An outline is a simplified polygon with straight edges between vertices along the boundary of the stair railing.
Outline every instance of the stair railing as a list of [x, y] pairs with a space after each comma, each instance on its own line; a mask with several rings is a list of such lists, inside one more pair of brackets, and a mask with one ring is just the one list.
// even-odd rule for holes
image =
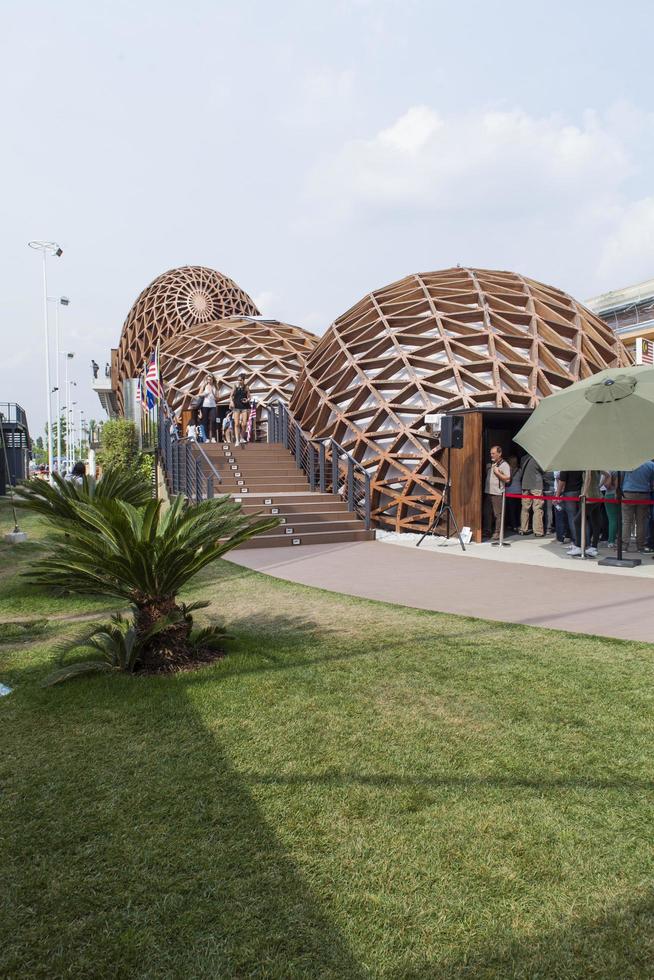
[[158, 415], [157, 438], [158, 457], [164, 472], [169, 491], [174, 495], [182, 494], [188, 501], [199, 503], [203, 499], [213, 499], [216, 485], [222, 483], [222, 478], [200, 443], [187, 438], [178, 438], [170, 411], [165, 411], [161, 404]]
[[348, 504], [348, 508], [362, 519], [367, 530], [371, 528], [371, 501], [370, 478], [364, 467], [333, 438], [316, 439], [306, 434], [291, 414], [286, 404], [280, 401], [276, 401], [267, 406], [268, 420], [268, 441], [282, 444], [294, 455], [297, 467], [306, 473], [312, 491], [330, 492], [342, 499]]

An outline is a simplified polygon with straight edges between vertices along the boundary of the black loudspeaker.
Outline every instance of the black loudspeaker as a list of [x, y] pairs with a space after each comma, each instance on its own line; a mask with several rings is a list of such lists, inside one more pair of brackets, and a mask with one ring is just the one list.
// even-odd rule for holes
[[463, 448], [464, 432], [464, 415], [444, 415], [441, 420], [440, 442], [442, 448]]

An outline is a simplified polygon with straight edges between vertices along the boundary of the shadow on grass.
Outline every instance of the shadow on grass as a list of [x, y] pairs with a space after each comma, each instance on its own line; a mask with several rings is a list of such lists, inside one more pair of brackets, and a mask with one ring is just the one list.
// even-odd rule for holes
[[581, 776], [560, 777], [480, 776], [471, 775], [467, 776], [407, 776], [390, 773], [364, 774], [334, 770], [321, 773], [300, 773], [279, 775], [263, 773], [247, 773], [247, 783], [252, 784], [290, 786], [313, 785], [340, 787], [354, 785], [374, 787], [382, 789], [409, 788], [416, 787], [429, 789], [458, 788], [467, 790], [504, 788], [509, 789], [519, 788], [532, 789], [539, 792], [560, 789], [615, 790], [648, 791], [654, 790], [654, 780], [618, 776], [606, 779], [588, 779]]
[[[346, 941], [265, 818], [255, 798], [191, 703], [182, 677], [173, 684], [149, 678], [147, 689], [118, 679], [76, 685], [53, 693], [34, 692], [30, 711], [23, 715], [21, 760], [7, 782], [12, 832], [6, 842], [14, 873], [3, 872], [9, 900], [0, 970], [2, 976], [240, 977], [244, 976], [354, 978], [365, 976]], [[43, 730], [38, 738], [33, 724], [38, 717]]]
[[576, 917], [561, 928], [533, 935], [522, 941], [507, 942], [486, 951], [478, 950], [465, 954], [465, 961], [456, 955], [446, 961], [431, 961], [417, 967], [408, 967], [397, 974], [406, 980], [460, 980], [464, 978], [509, 978], [529, 980], [533, 978], [569, 978], [573, 980], [589, 977], [626, 980], [653, 977], [654, 949], [654, 893], [614, 909], [602, 916], [583, 918]]

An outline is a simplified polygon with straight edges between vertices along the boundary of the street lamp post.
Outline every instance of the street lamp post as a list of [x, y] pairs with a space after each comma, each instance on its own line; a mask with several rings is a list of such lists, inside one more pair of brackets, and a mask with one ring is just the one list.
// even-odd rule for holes
[[49, 352], [48, 307], [47, 284], [47, 255], [49, 254], [61, 257], [63, 251], [56, 242], [30, 241], [28, 246], [42, 252], [43, 295], [44, 315], [45, 361], [46, 371], [46, 394], [48, 437], [48, 461], [49, 479], [52, 483], [53, 463], [53, 449], [50, 372]]
[[79, 458], [82, 459], [84, 452], [83, 448], [84, 432], [84, 410], [80, 409], [79, 414]]
[[[76, 445], [76, 431], [75, 412], [75, 408], [77, 405], [77, 401], [71, 401], [71, 443], [72, 447], [71, 466], [75, 463], [77, 454]], [[75, 382], [71, 382], [71, 385], [75, 385]]]
[[68, 470], [70, 466], [70, 416], [71, 394], [71, 385], [75, 382], [69, 382], [68, 373], [68, 369], [69, 361], [73, 359], [74, 353], [68, 352], [66, 354], [65, 377], [66, 401], [66, 465]]
[[59, 366], [61, 353], [59, 346], [59, 306], [66, 306], [70, 305], [70, 299], [64, 295], [57, 297], [48, 297], [48, 301], [55, 304], [55, 337], [56, 359], [56, 406], [57, 428], [57, 471], [61, 466], [62, 449], [61, 418], [60, 381]]

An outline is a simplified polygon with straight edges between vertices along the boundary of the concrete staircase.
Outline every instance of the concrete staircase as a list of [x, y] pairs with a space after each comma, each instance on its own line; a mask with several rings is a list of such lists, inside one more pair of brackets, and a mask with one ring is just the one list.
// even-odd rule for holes
[[221, 443], [204, 443], [202, 447], [222, 478], [222, 483], [215, 488], [216, 493], [228, 493], [241, 502], [245, 512], [278, 515], [282, 522], [279, 527], [244, 544], [242, 548], [287, 547], [302, 545], [371, 540], [376, 536], [373, 530], [368, 531], [359, 517], [348, 510], [346, 503], [333, 494], [311, 491], [307, 477], [297, 466], [291, 453], [279, 443], [253, 443], [240, 448]]

